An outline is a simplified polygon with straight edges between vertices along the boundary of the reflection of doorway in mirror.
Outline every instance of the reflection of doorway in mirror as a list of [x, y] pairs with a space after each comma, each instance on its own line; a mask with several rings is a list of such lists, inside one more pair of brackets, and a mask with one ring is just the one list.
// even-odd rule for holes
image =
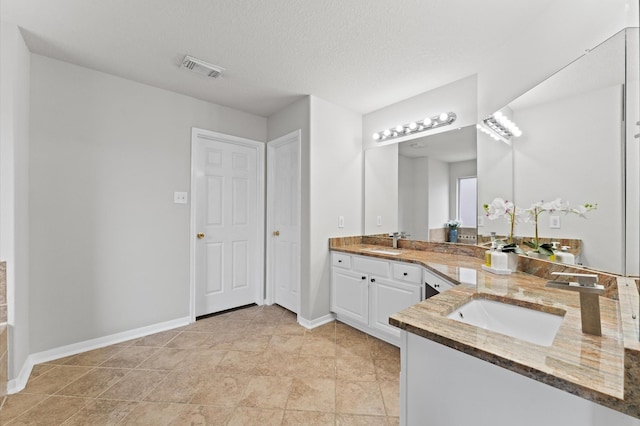
[[475, 228], [477, 219], [477, 179], [474, 175], [473, 177], [463, 177], [458, 179], [458, 218], [462, 223], [462, 227], [469, 228]]

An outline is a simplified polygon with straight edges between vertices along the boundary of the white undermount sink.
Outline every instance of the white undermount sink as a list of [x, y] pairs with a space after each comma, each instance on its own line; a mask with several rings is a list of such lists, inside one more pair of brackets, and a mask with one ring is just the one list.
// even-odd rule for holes
[[543, 346], [551, 346], [564, 316], [540, 311], [497, 301], [479, 298], [471, 300], [448, 315], [449, 318], [491, 331]]
[[402, 253], [401, 251], [392, 249], [363, 249], [363, 251], [367, 251], [368, 252], [381, 254], [394, 255], [398, 255]]

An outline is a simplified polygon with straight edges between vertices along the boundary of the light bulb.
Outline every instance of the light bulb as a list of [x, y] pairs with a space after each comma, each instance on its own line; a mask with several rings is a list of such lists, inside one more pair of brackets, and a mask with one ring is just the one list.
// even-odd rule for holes
[[402, 125], [398, 125], [395, 130], [397, 130], [395, 131], [399, 133], [402, 132], [404, 130], [404, 126]]
[[380, 134], [376, 132], [376, 133], [373, 134], [373, 139], [375, 140], [379, 140], [380, 138]]
[[494, 113], [493, 116], [496, 120], [500, 120], [503, 115], [500, 111], [498, 111]]
[[428, 127], [431, 126], [432, 122], [431, 118], [428, 117], [424, 119], [423, 122], [424, 127]]
[[417, 126], [417, 123], [413, 122], [411, 122], [408, 127], [411, 131], [416, 130]]
[[443, 113], [439, 115], [439, 120], [443, 122], [448, 120], [449, 116], [448, 113]]
[[385, 137], [386, 135], [387, 137], [391, 135], [391, 130], [387, 129], [385, 129], [383, 133]]
[[398, 133], [394, 131], [393, 133], [393, 137], [397, 137], [398, 135]]
[[513, 132], [514, 136], [519, 137], [522, 135], [522, 131], [518, 128], [515, 128]]

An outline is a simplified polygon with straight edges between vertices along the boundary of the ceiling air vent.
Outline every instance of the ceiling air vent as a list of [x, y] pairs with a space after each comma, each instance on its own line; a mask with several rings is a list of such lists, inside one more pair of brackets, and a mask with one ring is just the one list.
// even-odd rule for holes
[[181, 67], [203, 75], [208, 77], [217, 78], [221, 75], [224, 70], [224, 68], [213, 65], [201, 60], [188, 55], [186, 55], [182, 62]]

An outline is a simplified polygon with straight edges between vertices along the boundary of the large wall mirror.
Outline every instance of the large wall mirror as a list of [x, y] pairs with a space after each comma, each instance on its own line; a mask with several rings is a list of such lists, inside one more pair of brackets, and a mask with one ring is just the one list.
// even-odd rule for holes
[[[511, 200], [519, 207], [528, 208], [537, 201], [550, 201], [559, 198], [575, 206], [584, 202], [597, 203], [598, 209], [587, 214], [586, 219], [573, 215], [541, 215], [538, 226], [540, 236], [555, 239], [575, 239], [582, 243], [576, 260], [585, 266], [618, 274], [637, 275], [640, 242], [638, 197], [640, 190], [638, 170], [640, 165], [637, 134], [639, 114], [638, 63], [638, 29], [627, 29], [613, 36], [500, 110], [522, 129], [521, 137], [511, 137], [510, 145], [492, 139], [484, 133], [478, 133], [478, 208], [498, 197]], [[502, 219], [484, 222], [479, 228], [479, 234], [487, 235], [492, 231], [507, 236], [509, 221]], [[515, 235], [528, 239], [534, 235], [534, 226], [530, 223], [516, 224]]]
[[[638, 36], [638, 28], [623, 30], [585, 54], [502, 109], [520, 128], [524, 134], [507, 144], [466, 127], [393, 145], [370, 149], [365, 152], [365, 234], [377, 234], [398, 231], [410, 232], [411, 239], [442, 241], [442, 235], [434, 239], [433, 228], [442, 228], [447, 219], [459, 219], [456, 170], [460, 171], [458, 177], [473, 177], [471, 164], [475, 162], [477, 181], [478, 235], [489, 235], [492, 231], [502, 235], [508, 235], [509, 225], [505, 219], [487, 221], [481, 206], [497, 197], [508, 199], [525, 209], [538, 201], [550, 201], [558, 197], [575, 205], [586, 202], [599, 204], [597, 210], [590, 212], [586, 220], [573, 215], [563, 216], [551, 228], [549, 216], [540, 216], [539, 231], [541, 238], [580, 240], [582, 246], [576, 261], [591, 268], [618, 274], [638, 276], [640, 254], [640, 152], [635, 134], [639, 133]], [[434, 147], [450, 144], [452, 153], [463, 153], [452, 141], [476, 145], [476, 158], [439, 158]], [[533, 236], [535, 228], [528, 223], [519, 223], [514, 234], [526, 238]], [[462, 224], [476, 230], [472, 220]]]

